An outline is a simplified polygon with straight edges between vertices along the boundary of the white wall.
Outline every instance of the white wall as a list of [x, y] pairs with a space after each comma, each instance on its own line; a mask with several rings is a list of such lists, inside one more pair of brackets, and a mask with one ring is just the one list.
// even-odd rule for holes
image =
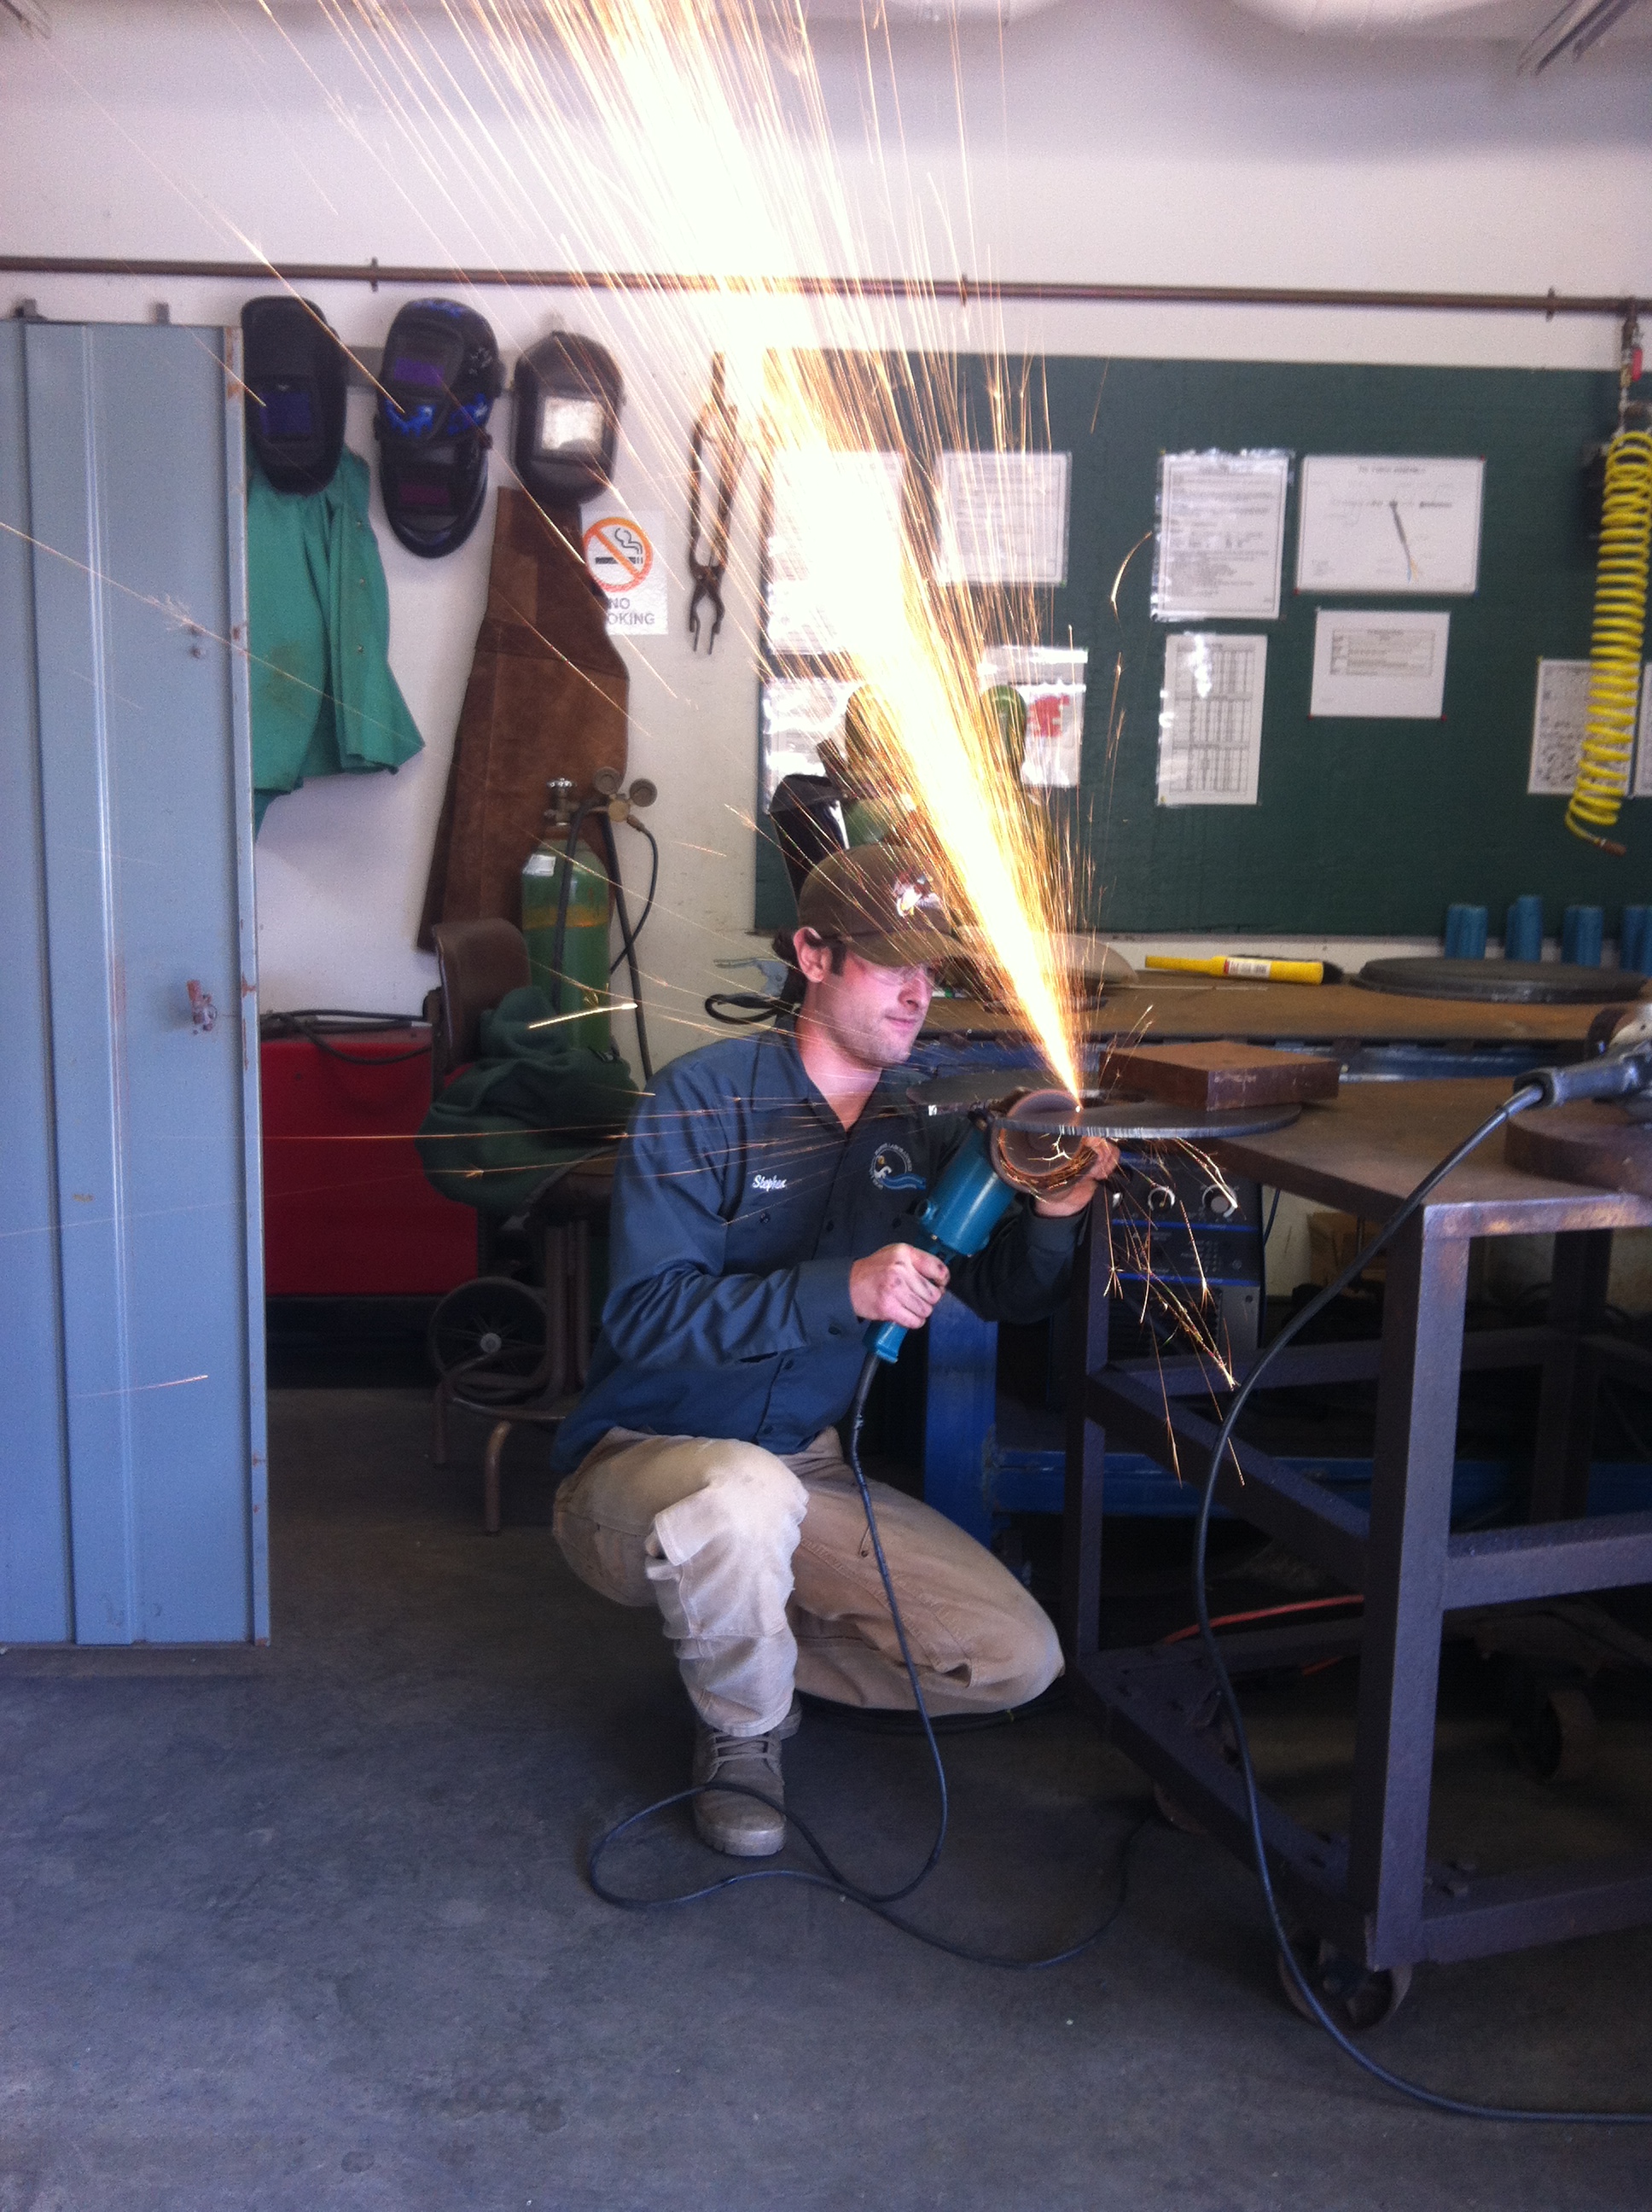
[[[1652, 46], [1624, 40], [1533, 82], [1515, 79], [1510, 43], [1298, 38], [1214, 0], [1083, 0], [996, 31], [963, 29], [958, 98], [947, 39], [914, 27], [894, 33], [904, 144], [885, 198], [865, 142], [857, 33], [827, 24], [817, 34], [832, 126], [863, 235], [862, 270], [909, 270], [921, 238], [937, 270], [1015, 278], [1652, 294]], [[596, 265], [616, 239], [598, 206], [496, 185], [439, 148], [432, 180], [331, 29], [310, 9], [55, 1], [50, 40], [0, 30], [0, 190], [4, 252], [66, 256]], [[428, 745], [397, 777], [325, 781], [273, 806], [258, 848], [264, 1004], [416, 1007], [430, 965], [410, 945], [485, 582], [490, 517], [460, 555], [431, 564], [404, 554], [374, 513], [392, 592], [392, 659]], [[648, 965], [659, 1055], [693, 1043], [716, 958], [750, 951], [750, 813], [755, 784], [755, 519], [749, 481], [738, 521], [731, 621], [713, 660], [689, 653], [682, 574], [672, 580], [671, 635], [626, 647], [632, 671], [631, 769], [659, 782], [665, 863]], [[951, 307], [928, 323], [891, 307], [878, 337], [1083, 353], [1576, 367], [1615, 362], [1610, 322], [1321, 311]], [[478, 296], [508, 356], [558, 320], [603, 337], [619, 356], [629, 387], [617, 489], [666, 512], [668, 548], [684, 536], [686, 439], [708, 364], [665, 302], [489, 290]], [[138, 319], [165, 297], [175, 321], [233, 321], [247, 287], [229, 282], [21, 276], [0, 289], [0, 306], [30, 295], [50, 316]], [[390, 289], [309, 287], [349, 344], [380, 343], [398, 301]], [[753, 311], [754, 342], [805, 342], [846, 328], [834, 311], [780, 303]], [[680, 213], [653, 264], [688, 265], [715, 224], [684, 173]], [[371, 453], [367, 401], [353, 398], [349, 442]], [[969, 158], [967, 191], [958, 146], [960, 106]]]

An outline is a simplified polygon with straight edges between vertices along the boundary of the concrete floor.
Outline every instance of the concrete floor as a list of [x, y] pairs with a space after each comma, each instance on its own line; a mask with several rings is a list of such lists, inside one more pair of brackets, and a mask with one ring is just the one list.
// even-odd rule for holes
[[[653, 1621], [607, 1607], [571, 1581], [551, 1545], [542, 1487], [514, 1480], [502, 1538], [481, 1534], [474, 1455], [445, 1474], [428, 1467], [422, 1394], [308, 1389], [278, 1394], [273, 1407], [275, 1644], [266, 1654], [0, 1655], [0, 2212], [416, 2212], [534, 2206], [552, 2212], [772, 2212], [855, 2207], [1208, 2212], [1382, 2208], [1613, 2212], [1652, 2203], [1649, 2132], [1492, 2127], [1431, 2117], [1374, 2088], [1282, 2003], [1251, 1881], [1213, 1845], [1153, 1823], [1139, 1836], [1125, 1911], [1094, 1954], [1044, 1974], [997, 1974], [923, 1949], [827, 1893], [764, 1882], [668, 1915], [628, 1915], [596, 1900], [583, 1878], [586, 1843], [614, 1819], [684, 1779], [689, 1723]], [[926, 1923], [1004, 1948], [1058, 1944], [1096, 1915], [1147, 1801], [1140, 1778], [1077, 1717], [1063, 1711], [951, 1742], [955, 1838], [920, 1908]], [[1419, 1974], [1407, 2005], [1374, 2044], [1388, 2064], [1462, 2094], [1534, 2102], [1648, 2103], [1652, 1930]], [[1652, 1824], [1643, 1704], [1607, 1719], [1608, 1756], [1563, 1802], [1524, 1779], [1471, 1696], [1449, 1722], [1442, 1822], [1509, 1851], [1536, 1823], [1605, 1844]], [[811, 1716], [787, 1758], [793, 1799], [868, 1879], [909, 1864], [926, 1843], [932, 1799], [914, 1744]], [[1259, 1755], [1303, 1799], [1336, 1798], [1349, 1668], [1257, 1698]], [[641, 1887], [679, 1885], [719, 1871], [675, 1815], [614, 1870]]]

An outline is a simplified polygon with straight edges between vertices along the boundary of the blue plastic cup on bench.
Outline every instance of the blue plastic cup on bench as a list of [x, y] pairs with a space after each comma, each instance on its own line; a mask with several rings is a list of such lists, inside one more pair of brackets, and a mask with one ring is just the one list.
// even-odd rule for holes
[[1649, 927], [1652, 923], [1652, 908], [1643, 904], [1625, 906], [1622, 915], [1619, 944], [1619, 967], [1626, 971], [1642, 974], [1646, 973], [1649, 949]]
[[1541, 960], [1543, 936], [1543, 902], [1540, 895], [1528, 894], [1517, 898], [1508, 908], [1504, 943], [1505, 958], [1514, 962], [1536, 963]]
[[1601, 964], [1604, 927], [1604, 909], [1599, 905], [1577, 904], [1566, 907], [1563, 918], [1562, 960], [1571, 964], [1597, 967]]
[[1445, 935], [1445, 954], [1448, 958], [1476, 959], [1485, 957], [1488, 932], [1488, 909], [1483, 905], [1453, 903], [1448, 907]]

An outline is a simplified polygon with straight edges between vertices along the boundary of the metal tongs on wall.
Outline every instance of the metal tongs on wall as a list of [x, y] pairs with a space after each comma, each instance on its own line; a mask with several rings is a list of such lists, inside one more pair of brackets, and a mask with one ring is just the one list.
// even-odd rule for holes
[[[726, 400], [723, 356], [713, 356], [711, 398], [695, 421], [690, 446], [689, 565], [695, 582], [688, 616], [692, 649], [697, 649], [701, 626], [701, 604], [707, 602], [714, 613], [706, 641], [708, 656], [724, 621], [723, 581], [727, 563], [732, 507], [744, 459], [736, 411]], [[714, 518], [708, 533], [701, 559], [701, 492], [705, 449], [708, 438], [714, 442]]]

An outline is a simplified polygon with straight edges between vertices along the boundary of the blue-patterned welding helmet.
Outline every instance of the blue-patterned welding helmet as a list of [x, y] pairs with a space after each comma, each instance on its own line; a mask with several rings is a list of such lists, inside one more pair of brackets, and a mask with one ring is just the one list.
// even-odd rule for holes
[[481, 513], [487, 489], [487, 455], [491, 441], [485, 426], [503, 381], [493, 329], [480, 313], [453, 301], [427, 299], [407, 303], [396, 314], [384, 349], [375, 415], [382, 495], [390, 527], [399, 542], [421, 557], [438, 557], [456, 550], [469, 537]]

